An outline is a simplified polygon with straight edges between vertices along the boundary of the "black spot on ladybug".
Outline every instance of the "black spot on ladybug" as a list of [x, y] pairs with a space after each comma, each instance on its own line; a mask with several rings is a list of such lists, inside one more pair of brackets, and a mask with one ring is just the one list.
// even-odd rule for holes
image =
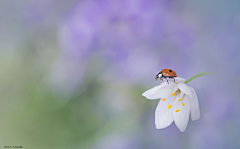
[[169, 70], [169, 72], [172, 72], [172, 70]]

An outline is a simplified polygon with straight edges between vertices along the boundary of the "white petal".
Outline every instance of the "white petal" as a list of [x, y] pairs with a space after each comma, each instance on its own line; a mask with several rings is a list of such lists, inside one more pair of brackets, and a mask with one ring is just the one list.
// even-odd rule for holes
[[154, 99], [165, 98], [169, 96], [172, 92], [174, 88], [175, 85], [173, 84], [162, 84], [164, 85], [159, 85], [146, 91], [141, 95], [145, 96], [148, 99]]
[[170, 103], [172, 105], [174, 98], [173, 96], [169, 96], [165, 101], [161, 100], [159, 102], [156, 109], [155, 114], [155, 125], [157, 129], [161, 129], [166, 127], [170, 125], [173, 121], [173, 108], [172, 106], [169, 110], [167, 107]]
[[[177, 126], [181, 132], [184, 132], [187, 126], [189, 120], [190, 108], [189, 97], [185, 95], [184, 95], [182, 100], [177, 102], [174, 106], [173, 117], [174, 117], [174, 121]], [[179, 109], [179, 112], [176, 112], [177, 109]], [[184, 103], [184, 106], [181, 104]]]
[[183, 90], [182, 92], [181, 90], [180, 97], [181, 98], [182, 98], [184, 94]]
[[176, 77], [175, 80], [176, 83], [184, 83], [186, 80], [185, 79], [180, 77]]
[[[156, 93], [156, 91], [160, 89], [160, 88], [163, 86], [160, 85], [156, 86], [146, 91], [141, 95], [144, 96], [149, 99], [149, 95], [150, 96]], [[156, 97], [156, 99], [157, 99], [157, 98]]]
[[184, 83], [178, 83], [178, 85], [179, 89], [191, 98], [192, 98], [192, 93], [190, 88]]
[[190, 100], [191, 112], [191, 118], [194, 122], [194, 120], [198, 120], [200, 117], [200, 112], [198, 99], [195, 91], [191, 86], [190, 88], [193, 96]]
[[173, 90], [173, 94], [174, 93], [178, 90], [178, 85], [176, 83]]

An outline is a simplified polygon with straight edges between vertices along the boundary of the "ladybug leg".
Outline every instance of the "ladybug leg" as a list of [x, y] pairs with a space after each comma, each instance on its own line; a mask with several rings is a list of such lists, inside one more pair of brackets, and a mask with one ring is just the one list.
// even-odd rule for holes
[[168, 80], [169, 79], [165, 78], [166, 79], [168, 84], [169, 84]]
[[175, 81], [175, 78], [172, 79], [174, 79], [174, 83], [177, 84]]
[[163, 76], [161, 79], [161, 83], [164, 81], [163, 78], [164, 80]]

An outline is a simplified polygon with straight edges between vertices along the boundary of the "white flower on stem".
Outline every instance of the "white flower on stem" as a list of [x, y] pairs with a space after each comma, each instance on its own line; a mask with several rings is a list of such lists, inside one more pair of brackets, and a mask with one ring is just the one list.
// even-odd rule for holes
[[165, 128], [171, 124], [174, 121], [177, 126], [181, 132], [184, 132], [187, 126], [189, 118], [189, 114], [191, 113], [191, 118], [193, 121], [199, 119], [200, 115], [199, 104], [197, 96], [193, 88], [188, 86], [184, 83], [185, 79], [176, 76], [175, 81], [170, 81], [173, 79], [169, 79], [169, 84], [165, 81], [163, 82], [159, 85], [146, 91], [142, 95], [149, 99], [153, 100], [154, 99], [161, 99], [158, 104], [155, 113], [155, 124], [157, 129], [160, 129]]

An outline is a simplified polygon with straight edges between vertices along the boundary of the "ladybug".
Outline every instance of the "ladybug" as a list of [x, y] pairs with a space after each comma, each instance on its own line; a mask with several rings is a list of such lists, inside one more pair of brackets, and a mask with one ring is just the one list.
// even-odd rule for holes
[[175, 81], [175, 77], [177, 77], [177, 75], [175, 71], [171, 69], [164, 69], [162, 70], [157, 74], [155, 80], [156, 78], [156, 82], [158, 78], [163, 81], [163, 78], [167, 80], [167, 81], [169, 85], [168, 79], [166, 78], [170, 78], [174, 79], [175, 84], [176, 82]]

